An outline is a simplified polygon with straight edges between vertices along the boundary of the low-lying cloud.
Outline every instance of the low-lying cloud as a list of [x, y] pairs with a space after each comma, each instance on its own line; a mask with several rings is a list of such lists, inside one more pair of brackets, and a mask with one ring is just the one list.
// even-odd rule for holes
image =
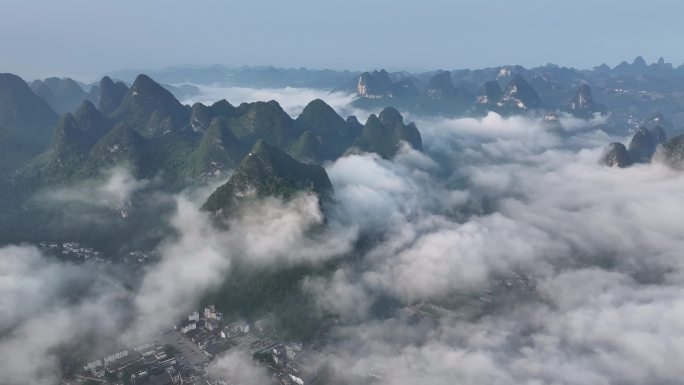
[[169, 322], [194, 309], [202, 296], [222, 283], [230, 271], [231, 265], [236, 262], [255, 268], [270, 268], [288, 266], [295, 264], [322, 262], [330, 258], [342, 255], [350, 250], [356, 234], [355, 229], [335, 231], [331, 230], [312, 231], [323, 224], [323, 217], [316, 197], [312, 195], [302, 195], [287, 203], [277, 199], [270, 199], [246, 210], [243, 214], [227, 222], [228, 229], [216, 228], [209, 214], [199, 210], [199, 204], [180, 196], [177, 201], [177, 212], [172, 219], [172, 227], [179, 234], [162, 243], [157, 249], [162, 261], [149, 267], [135, 300], [138, 317], [135, 326], [131, 328], [132, 337], [139, 339], [143, 336], [152, 336], [170, 326]]
[[131, 204], [132, 195], [150, 185], [150, 180], [137, 180], [128, 169], [121, 167], [115, 167], [104, 172], [104, 183], [100, 180], [91, 182], [87, 181], [75, 186], [66, 188], [52, 189], [41, 192], [37, 199], [45, 202], [59, 204], [80, 204], [86, 206], [98, 207], [107, 209], [120, 210], [124, 209]]
[[[51, 351], [92, 331], [105, 336], [121, 327], [122, 319], [101, 319], [97, 311], [111, 311], [125, 292], [132, 311], [126, 337], [153, 336], [177, 317], [196, 307], [203, 295], [220, 285], [236, 263], [258, 270], [339, 261], [328, 274], [306, 276], [300, 285], [320, 309], [339, 319], [330, 332], [330, 341], [314, 359], [342, 376], [372, 376], [381, 384], [431, 384], [454, 383], [484, 384], [543, 383], [592, 384], [675, 384], [682, 377], [684, 280], [681, 252], [684, 248], [684, 202], [681, 191], [684, 175], [657, 163], [618, 169], [600, 166], [597, 161], [605, 144], [617, 139], [597, 128], [605, 118], [584, 121], [561, 115], [560, 128], [533, 117], [504, 117], [491, 113], [484, 118], [444, 119], [413, 117], [423, 135], [424, 153], [404, 147], [392, 161], [373, 154], [351, 154], [326, 165], [336, 195], [322, 212], [317, 198], [304, 194], [287, 203], [273, 198], [249, 208], [220, 226], [198, 209], [204, 194], [169, 196], [176, 208], [169, 222], [173, 232], [155, 249], [161, 260], [146, 269], [138, 287], [123, 289], [108, 279], [90, 278], [81, 284], [81, 267], [53, 261], [26, 247], [0, 248], [0, 287], [3, 293], [0, 321], [0, 372], [10, 373], [10, 384], [28, 378], [37, 383], [49, 383], [59, 366]], [[97, 190], [96, 201], [107, 207], [146, 188], [146, 182], [114, 175]], [[269, 381], [264, 371], [235, 351], [209, 368], [216, 374]], [[299, 90], [267, 95], [241, 89], [235, 99], [277, 99], [294, 116], [314, 95]], [[48, 319], [63, 331], [59, 337], [32, 336], [28, 331], [45, 326]], [[373, 316], [374, 304], [389, 296], [400, 304], [382, 317]], [[63, 301], [62, 288], [75, 286], [85, 288], [83, 299]], [[218, 88], [204, 90], [208, 101], [229, 96]], [[20, 357], [33, 357], [41, 364], [28, 368], [19, 364]], [[347, 96], [328, 94], [340, 99], [332, 104], [338, 110], [346, 108]], [[69, 329], [70, 321], [83, 328]]]
[[117, 281], [97, 272], [93, 267], [59, 262], [45, 257], [37, 249], [30, 247], [9, 246], [0, 249], [0, 309], [0, 368], [3, 383], [14, 384], [28, 383], [47, 384], [58, 382], [61, 365], [60, 354], [76, 350], [85, 353], [98, 353], [98, 346], [109, 338], [115, 338], [126, 314], [117, 310], [126, 292]]
[[[334, 164], [329, 170], [336, 187], [371, 179], [355, 189], [368, 189], [353, 198], [378, 202], [349, 213], [362, 223], [378, 212], [376, 225], [396, 230], [366, 255], [367, 266], [356, 274], [345, 268], [334, 274], [328, 283], [316, 281], [321, 293], [331, 290], [354, 296], [391, 292], [410, 304], [445, 304], [464, 297], [461, 307], [448, 309], [438, 323], [426, 329], [394, 319], [383, 322], [369, 322], [338, 329], [342, 352], [361, 352], [342, 359], [336, 349], [329, 361], [346, 369], [373, 366], [372, 376], [379, 370], [382, 384], [463, 382], [477, 384], [541, 383], [608, 384], [676, 383], [683, 372], [677, 367], [682, 353], [676, 342], [684, 336], [677, 320], [682, 290], [680, 252], [684, 246], [684, 224], [679, 219], [684, 213], [680, 189], [684, 182], [684, 175], [657, 163], [615, 170], [596, 164], [603, 146], [609, 141], [608, 134], [573, 123], [572, 132], [551, 131], [538, 120], [523, 118], [504, 119], [492, 114], [482, 120], [455, 118], [430, 127], [431, 119], [420, 123], [427, 152], [453, 173], [450, 178], [466, 178], [468, 194], [489, 197], [495, 212], [457, 221], [445, 213], [448, 203], [431, 210], [421, 210], [445, 186], [434, 180], [412, 194], [418, 204], [396, 193], [415, 180], [405, 176], [388, 184], [386, 177], [397, 164], [388, 162], [382, 169], [356, 167], [356, 174], [339, 173]], [[342, 319], [352, 307], [345, 298], [321, 295], [318, 304], [330, 312], [339, 309]], [[415, 216], [401, 215], [407, 203]], [[512, 273], [528, 278], [506, 279]], [[377, 188], [385, 194], [378, 200]]]
[[276, 100], [289, 115], [296, 118], [308, 103], [315, 99], [321, 99], [343, 116], [351, 115], [355, 113], [361, 113], [360, 120], [365, 115], [363, 111], [351, 107], [351, 103], [356, 95], [339, 91], [327, 91], [318, 89], [289, 87], [283, 88], [252, 88], [238, 87], [206, 86], [198, 85], [201, 94], [180, 102], [191, 105], [197, 102], [208, 104], [224, 99], [236, 106], [242, 103], [248, 102]]

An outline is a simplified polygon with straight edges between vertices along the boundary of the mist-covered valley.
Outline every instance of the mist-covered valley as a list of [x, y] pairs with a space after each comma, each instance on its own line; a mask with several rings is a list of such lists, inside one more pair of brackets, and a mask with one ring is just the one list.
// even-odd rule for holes
[[[293, 87], [287, 76], [265, 88], [262, 83], [190, 82], [179, 76], [158, 81], [143, 74], [123, 81], [107, 77], [94, 84], [83, 84], [79, 101], [63, 109], [41, 94], [54, 81], [27, 84], [7, 74], [0, 78], [0, 100], [12, 113], [0, 113], [0, 146], [6, 145], [0, 197], [0, 383], [210, 383], [253, 384], [281, 383], [474, 384], [676, 384], [681, 379], [683, 284], [681, 251], [684, 241], [682, 151], [678, 102], [642, 98], [643, 71], [666, 71], [666, 76], [680, 76], [657, 67], [642, 68], [636, 60], [633, 71], [606, 75], [594, 69], [581, 84], [551, 75], [566, 92], [535, 92], [534, 71], [497, 78], [509, 66], [461, 79], [467, 82], [500, 81], [505, 87], [467, 99], [455, 84], [460, 72], [392, 76], [377, 72], [306, 75], [306, 87]], [[617, 101], [606, 86], [617, 78], [637, 79], [633, 94]], [[418, 93], [400, 94], [410, 80]]]

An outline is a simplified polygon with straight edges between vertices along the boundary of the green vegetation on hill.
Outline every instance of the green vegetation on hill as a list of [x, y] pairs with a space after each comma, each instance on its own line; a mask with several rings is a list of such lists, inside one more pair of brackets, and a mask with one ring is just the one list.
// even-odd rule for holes
[[97, 175], [102, 171], [118, 165], [123, 165], [131, 169], [135, 176], [139, 178], [152, 178], [160, 174], [171, 185], [177, 185], [182, 181], [188, 159], [194, 148], [194, 139], [188, 137], [186, 133], [174, 133], [154, 138], [145, 138], [127, 124], [119, 124], [106, 136], [91, 149], [81, 175], [85, 178], [90, 178]]
[[316, 336], [319, 331], [324, 330], [333, 322], [333, 318], [318, 309], [313, 299], [302, 288], [302, 283], [305, 277], [326, 275], [335, 270], [340, 260], [334, 260], [321, 266], [300, 265], [273, 270], [267, 269], [255, 270], [237, 263], [234, 269], [224, 280], [222, 285], [203, 299], [204, 304], [215, 304], [217, 308], [234, 317], [245, 318], [253, 320], [268, 317], [274, 317], [274, 326], [282, 338], [308, 341]]
[[326, 153], [324, 146], [319, 137], [310, 131], [306, 130], [297, 139], [289, 144], [286, 149], [287, 153], [299, 160], [310, 163], [320, 159], [326, 159], [326, 155], [331, 155], [331, 153]]
[[105, 114], [108, 115], [115, 111], [118, 106], [120, 105], [128, 90], [128, 88], [123, 82], [113, 82], [111, 78], [105, 76], [100, 81], [98, 89], [99, 93], [97, 96], [99, 109]]
[[187, 170], [190, 176], [199, 176], [219, 173], [224, 170], [231, 169], [239, 163], [245, 152], [243, 146], [235, 136], [225, 122], [219, 118], [214, 118], [201, 139], [198, 146], [193, 152], [190, 159]]
[[213, 212], [229, 209], [244, 200], [272, 196], [281, 197], [287, 199], [301, 191], [307, 191], [315, 193], [322, 197], [327, 197], [332, 191], [332, 185], [324, 168], [318, 165], [308, 164], [299, 162], [283, 151], [276, 147], [268, 144], [262, 140], [258, 140], [250, 152], [241, 162], [227, 183], [217, 189], [208, 199], [203, 208]]
[[365, 151], [375, 152], [386, 158], [390, 158], [394, 156], [399, 148], [400, 142], [404, 141], [411, 145], [415, 149], [422, 150], [422, 140], [419, 132], [414, 123], [405, 126], [402, 117], [397, 110], [391, 107], [387, 107], [377, 116], [373, 114], [371, 115], [363, 128], [362, 133], [355, 143], [356, 146]]
[[353, 143], [360, 133], [360, 128], [353, 119], [346, 121], [322, 100], [316, 99], [307, 105], [300, 116], [296, 120], [295, 125], [301, 133], [299, 137], [291, 146], [289, 152], [298, 159], [318, 161], [333, 160], [342, 155]]
[[230, 118], [235, 116], [236, 108], [224, 99], [214, 103], [212, 106], [206, 106], [200, 103], [195, 103], [192, 107], [190, 122], [191, 127], [195, 131], [203, 132], [207, 130], [214, 119], [218, 118], [226, 122]]
[[124, 97], [121, 103], [109, 117], [115, 121], [127, 124], [146, 137], [160, 136], [171, 131], [179, 131], [189, 124], [190, 108], [181, 104], [171, 93], [146, 75], [139, 75]]
[[[292, 119], [276, 101], [244, 103], [236, 108], [223, 99], [209, 106], [197, 103], [191, 107], [182, 105], [172, 94], [146, 75], [139, 75], [130, 89], [105, 77], [96, 88], [99, 109], [89, 100], [83, 101], [77, 111], [62, 116], [52, 135], [48, 135], [56, 117], [43, 100], [37, 97], [21, 79], [12, 75], [1, 75], [0, 80], [0, 107], [12, 110], [5, 114], [0, 109], [0, 126], [5, 128], [0, 144], [6, 148], [22, 145], [20, 138], [33, 145], [52, 137], [52, 143], [19, 174], [20, 185], [34, 188], [52, 184], [66, 184], [99, 177], [104, 170], [121, 165], [129, 167], [136, 177], [149, 178], [161, 175], [168, 186], [182, 187], [195, 178], [211, 177], [238, 167], [232, 186], [244, 193], [246, 186], [257, 186], [258, 196], [275, 195], [286, 197], [297, 191], [311, 187], [299, 185], [301, 179], [306, 184], [313, 183], [318, 193], [328, 188], [330, 183], [322, 168], [313, 164], [337, 159], [352, 148], [377, 152], [387, 159], [395, 155], [401, 141], [406, 141], [418, 150], [422, 147], [420, 135], [414, 124], [405, 125], [399, 112], [392, 108], [385, 108], [378, 117], [372, 115], [364, 127], [353, 117], [344, 119], [322, 100], [314, 100], [307, 105], [299, 117]], [[57, 90], [62, 82], [68, 89], [69, 81], [54, 78], [35, 85]], [[21, 165], [5, 161], [1, 169], [17, 169]], [[36, 123], [44, 124], [44, 132], [39, 132]], [[251, 151], [253, 156], [243, 159]], [[271, 167], [265, 172], [261, 167]]]
[[74, 117], [78, 123], [79, 127], [85, 132], [97, 139], [104, 137], [108, 133], [112, 126], [112, 123], [106, 118], [104, 114], [97, 109], [90, 101], [85, 100], [74, 114]]
[[28, 155], [12, 138], [8, 132], [4, 128], [0, 126], [0, 175], [11, 174], [24, 162], [28, 159]]
[[265, 102], [243, 103], [237, 109], [238, 117], [231, 119], [230, 123], [231, 129], [240, 140], [249, 143], [253, 143], [261, 139], [272, 145], [283, 147], [291, 140], [297, 137], [297, 132], [294, 126], [292, 118], [286, 113], [276, 101]]

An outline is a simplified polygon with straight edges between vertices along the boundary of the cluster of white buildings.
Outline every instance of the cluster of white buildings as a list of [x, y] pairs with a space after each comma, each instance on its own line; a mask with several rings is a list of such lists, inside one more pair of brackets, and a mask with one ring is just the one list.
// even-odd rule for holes
[[100, 360], [96, 360], [86, 364], [83, 369], [85, 370], [83, 371], [89, 371], [98, 368], [102, 366], [102, 361]]
[[94, 257], [96, 260], [101, 261], [103, 256], [100, 252], [91, 247], [83, 247], [80, 243], [76, 242], [54, 243], [41, 242], [37, 245], [43, 250], [46, 251], [61, 252], [62, 255], [65, 255], [78, 258], [87, 259]]
[[104, 357], [104, 365], [107, 365], [116, 361], [129, 355], [129, 350], [126, 350]]
[[145, 343], [147, 344], [143, 344], [135, 346], [131, 349], [134, 350], [136, 352], [147, 351], [154, 347], [155, 346], [151, 343]]
[[[187, 320], [176, 326], [176, 329], [183, 334], [185, 334], [200, 327], [204, 327], [210, 331], [219, 330], [219, 322], [223, 320], [223, 314], [216, 309], [214, 305], [209, 305], [203, 309], [202, 316], [201, 318], [199, 311], [194, 311], [188, 315]], [[230, 326], [228, 335], [233, 335], [230, 333], [247, 333], [250, 329], [249, 325], [245, 323], [233, 323]], [[221, 331], [222, 338], [226, 338], [224, 331]]]
[[220, 321], [223, 319], [223, 315], [221, 312], [217, 311], [214, 305], [211, 305], [204, 308], [204, 318], [208, 320], [212, 319], [215, 320]]
[[92, 372], [96, 377], [103, 377], [105, 373], [105, 367], [109, 370], [114, 370], [124, 362], [124, 366], [128, 361], [137, 359], [140, 355], [136, 353], [136, 357], [133, 357], [129, 360], [123, 360], [130, 356], [129, 350], [124, 350], [119, 352], [105, 356], [104, 358], [92, 361], [83, 366], [83, 370]]

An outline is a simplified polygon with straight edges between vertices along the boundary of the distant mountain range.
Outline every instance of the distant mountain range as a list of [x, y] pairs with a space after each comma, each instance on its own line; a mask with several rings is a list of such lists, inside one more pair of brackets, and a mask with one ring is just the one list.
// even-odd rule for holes
[[220, 65], [207, 66], [209, 67], [193, 66], [182, 66], [170, 67], [160, 70], [138, 69], [126, 69], [107, 73], [110, 77], [131, 83], [138, 74], [145, 73], [162, 83], [177, 84], [187, 83], [205, 85], [220, 85], [240, 87], [269, 88], [295, 87], [304, 88], [334, 89], [347, 82], [354, 77], [358, 76], [359, 72], [350, 71], [316, 70], [301, 68], [289, 69], [266, 66], [231, 68]]
[[[110, 77], [131, 83], [138, 74], [145, 73], [162, 83], [176, 84], [187, 83], [207, 85], [218, 84], [229, 86], [260, 87], [272, 88], [285, 87], [303, 87], [329, 89], [346, 88], [355, 91], [359, 80], [367, 74], [375, 75], [380, 72], [385, 72], [388, 78], [377, 84], [372, 84], [373, 87], [387, 87], [390, 82], [394, 83], [401, 79], [407, 79], [411, 82], [399, 82], [398, 86], [405, 85], [410, 96], [412, 83], [420, 89], [426, 86], [430, 78], [445, 71], [441, 70], [435, 71], [413, 72], [402, 71], [390, 72], [382, 70], [365, 72], [359, 71], [320, 70], [301, 68], [281, 68], [269, 66], [246, 66], [235, 68], [219, 65], [211, 66], [180, 66], [168, 67], [160, 70], [142, 69], [125, 69], [107, 73]], [[592, 77], [611, 76], [646, 76], [661, 77], [684, 76], [684, 64], [676, 67], [660, 58], [654, 63], [648, 65], [642, 57], [637, 57], [630, 63], [624, 61], [612, 68], [605, 63], [590, 69], [575, 69], [551, 64], [527, 69], [517, 65], [508, 65], [478, 69], [451, 69], [452, 82], [457, 83], [464, 81], [473, 84], [480, 84], [488, 80], [506, 80], [517, 74], [530, 78], [547, 74], [557, 77], [556, 81], [566, 82], [575, 78], [582, 78], [591, 84]]]
[[[203, 208], [212, 212], [229, 212], [243, 202], [272, 195], [288, 199], [298, 192], [318, 195], [324, 203], [332, 190], [322, 165], [348, 153], [360, 151], [374, 152], [387, 159], [394, 157], [403, 142], [420, 151], [424, 143], [418, 128], [398, 113], [406, 111], [414, 115], [479, 117], [493, 110], [503, 115], [519, 114], [540, 118], [548, 130], [559, 130], [565, 113], [584, 120], [602, 113], [601, 129], [615, 136], [634, 135], [629, 143], [611, 143], [599, 161], [610, 166], [621, 167], [656, 160], [684, 170], [684, 136], [680, 136], [684, 122], [684, 82], [681, 68], [674, 68], [663, 61], [649, 65], [640, 60], [613, 68], [602, 65], [591, 70], [575, 70], [551, 65], [530, 69], [514, 66], [477, 70], [434, 71], [423, 73], [389, 72], [381, 70], [366, 72], [290, 70], [266, 68], [242, 68], [226, 80], [223, 70], [169, 70], [162, 83], [152, 76], [105, 76], [96, 84], [85, 84], [69, 78], [50, 78], [29, 82], [11, 74], [0, 74], [0, 227], [6, 240], [25, 240], [28, 235], [42, 236], [47, 229], [57, 234], [89, 238], [88, 228], [61, 230], [58, 218], [31, 199], [42, 188], [71, 185], [103, 177], [103, 170], [125, 164], [135, 177], [151, 179], [155, 189], [178, 190], [204, 181], [231, 178], [212, 195]], [[312, 100], [297, 117], [289, 116], [275, 100], [232, 105], [224, 99], [211, 104], [185, 105], [178, 101], [198, 90], [183, 81], [228, 86], [270, 87], [299, 86], [355, 93], [354, 105], [378, 111], [363, 122], [352, 116], [344, 118], [322, 100]], [[129, 216], [121, 221], [138, 220], [147, 223], [142, 213], [138, 219]]]
[[[207, 67], [171, 67], [154, 71], [145, 71], [178, 99], [187, 99], [200, 93], [196, 85], [263, 88], [301, 87], [346, 92], [356, 94], [355, 105], [362, 108], [382, 108], [390, 106], [413, 113], [430, 115], [465, 116], [483, 115], [489, 111], [496, 111], [502, 114], [515, 114], [538, 110], [557, 112], [565, 111], [586, 118], [597, 112], [612, 112], [620, 120], [628, 120], [630, 114], [646, 116], [656, 111], [668, 115], [677, 126], [684, 124], [684, 116], [678, 108], [682, 98], [679, 91], [684, 85], [684, 65], [676, 67], [662, 59], [648, 65], [643, 58], [638, 57], [631, 63], [623, 62], [612, 68], [604, 64], [589, 70], [581, 70], [549, 64], [545, 66], [530, 68], [514, 65], [477, 69], [462, 69], [419, 72], [389, 72], [381, 69], [366, 72], [255, 67], [230, 68], [218, 65]], [[83, 84], [70, 79], [49, 78], [31, 82], [31, 88], [57, 113], [73, 112], [87, 98], [107, 114], [111, 111], [100, 105], [98, 99], [100, 84]], [[140, 70], [122, 70], [109, 73], [107, 79], [121, 79], [114, 84], [131, 86]]]
[[[418, 72], [391, 72], [380, 69], [366, 72], [255, 67], [228, 68], [220, 65], [208, 67], [172, 67], [156, 71], [144, 71], [160, 82], [174, 84], [205, 84], [261, 88], [304, 87], [353, 93], [357, 95], [356, 106], [380, 108], [391, 106], [414, 113], [434, 115], [463, 116], [481, 115], [491, 110], [504, 114], [515, 114], [532, 110], [563, 111], [586, 117], [594, 113], [609, 110], [621, 120], [629, 120], [629, 114], [646, 116], [654, 112], [666, 113], [678, 126], [684, 123], [684, 116], [678, 107], [682, 97], [679, 92], [684, 86], [684, 65], [676, 67], [661, 58], [654, 63], [647, 64], [643, 58], [637, 57], [631, 63], [623, 62], [613, 68], [603, 64], [586, 71], [552, 64], [531, 68], [514, 65], [477, 69], [459, 69]], [[141, 71], [126, 70], [109, 73], [111, 77], [130, 82]], [[576, 102], [576, 96], [589, 94], [593, 97], [581, 107]]]
[[[161, 71], [162, 80], [176, 85], [160, 83], [146, 75], [138, 75], [129, 86], [125, 72], [103, 77], [98, 84], [86, 85], [69, 78], [49, 78], [28, 83], [13, 74], [0, 74], [0, 174], [26, 186], [61, 184], [97, 177], [103, 169], [124, 163], [139, 177], [150, 178], [159, 175], [172, 186], [182, 186], [197, 178], [211, 177], [240, 167], [258, 143], [264, 142], [257, 149], [274, 148], [301, 164], [318, 164], [335, 159], [350, 151], [373, 151], [386, 158], [394, 157], [402, 141], [418, 150], [422, 149], [422, 138], [416, 125], [405, 121], [396, 108], [425, 115], [478, 116], [493, 110], [503, 115], [520, 114], [546, 115], [545, 122], [552, 125], [562, 111], [586, 120], [598, 113], [611, 115], [605, 128], [619, 132], [630, 128], [636, 133], [630, 145], [611, 144], [602, 158], [603, 163], [622, 167], [650, 160], [660, 147], [668, 163], [679, 167], [679, 142], [666, 142], [666, 137], [676, 137], [684, 119], [683, 103], [684, 67], [675, 68], [662, 60], [650, 65], [638, 57], [631, 63], [622, 63], [614, 68], [603, 65], [590, 70], [578, 70], [551, 65], [528, 69], [516, 65], [476, 70], [439, 71], [414, 74], [381, 70], [367, 72], [291, 70], [260, 67], [232, 70], [219, 66], [204, 68], [174, 68]], [[258, 87], [303, 86], [357, 93], [354, 105], [381, 110], [362, 124], [354, 117], [343, 118], [321, 99], [310, 102], [298, 117], [292, 119], [276, 101], [245, 103], [235, 107], [223, 99], [211, 105], [184, 105], [178, 101], [179, 94], [193, 92], [193, 86], [177, 84], [185, 82], [212, 83]]]
[[[639, 57], [631, 64], [624, 62], [614, 68], [602, 65], [589, 70], [580, 70], [552, 65], [527, 69], [521, 66], [508, 66], [471, 70], [460, 70], [413, 73], [400, 72], [392, 73], [382, 70], [362, 73], [341, 89], [358, 94], [356, 105], [364, 108], [391, 105], [419, 114], [436, 114], [452, 116], [471, 116], [493, 111], [508, 115], [534, 110], [568, 112], [583, 118], [591, 117], [593, 113], [610, 111], [618, 113], [621, 119], [627, 119], [627, 111], [645, 115], [657, 111], [670, 114], [681, 113], [678, 106], [682, 98], [679, 91], [684, 85], [684, 65], [675, 68], [661, 58], [658, 62], [648, 65]], [[678, 116], [676, 120], [684, 123], [684, 119]]]

